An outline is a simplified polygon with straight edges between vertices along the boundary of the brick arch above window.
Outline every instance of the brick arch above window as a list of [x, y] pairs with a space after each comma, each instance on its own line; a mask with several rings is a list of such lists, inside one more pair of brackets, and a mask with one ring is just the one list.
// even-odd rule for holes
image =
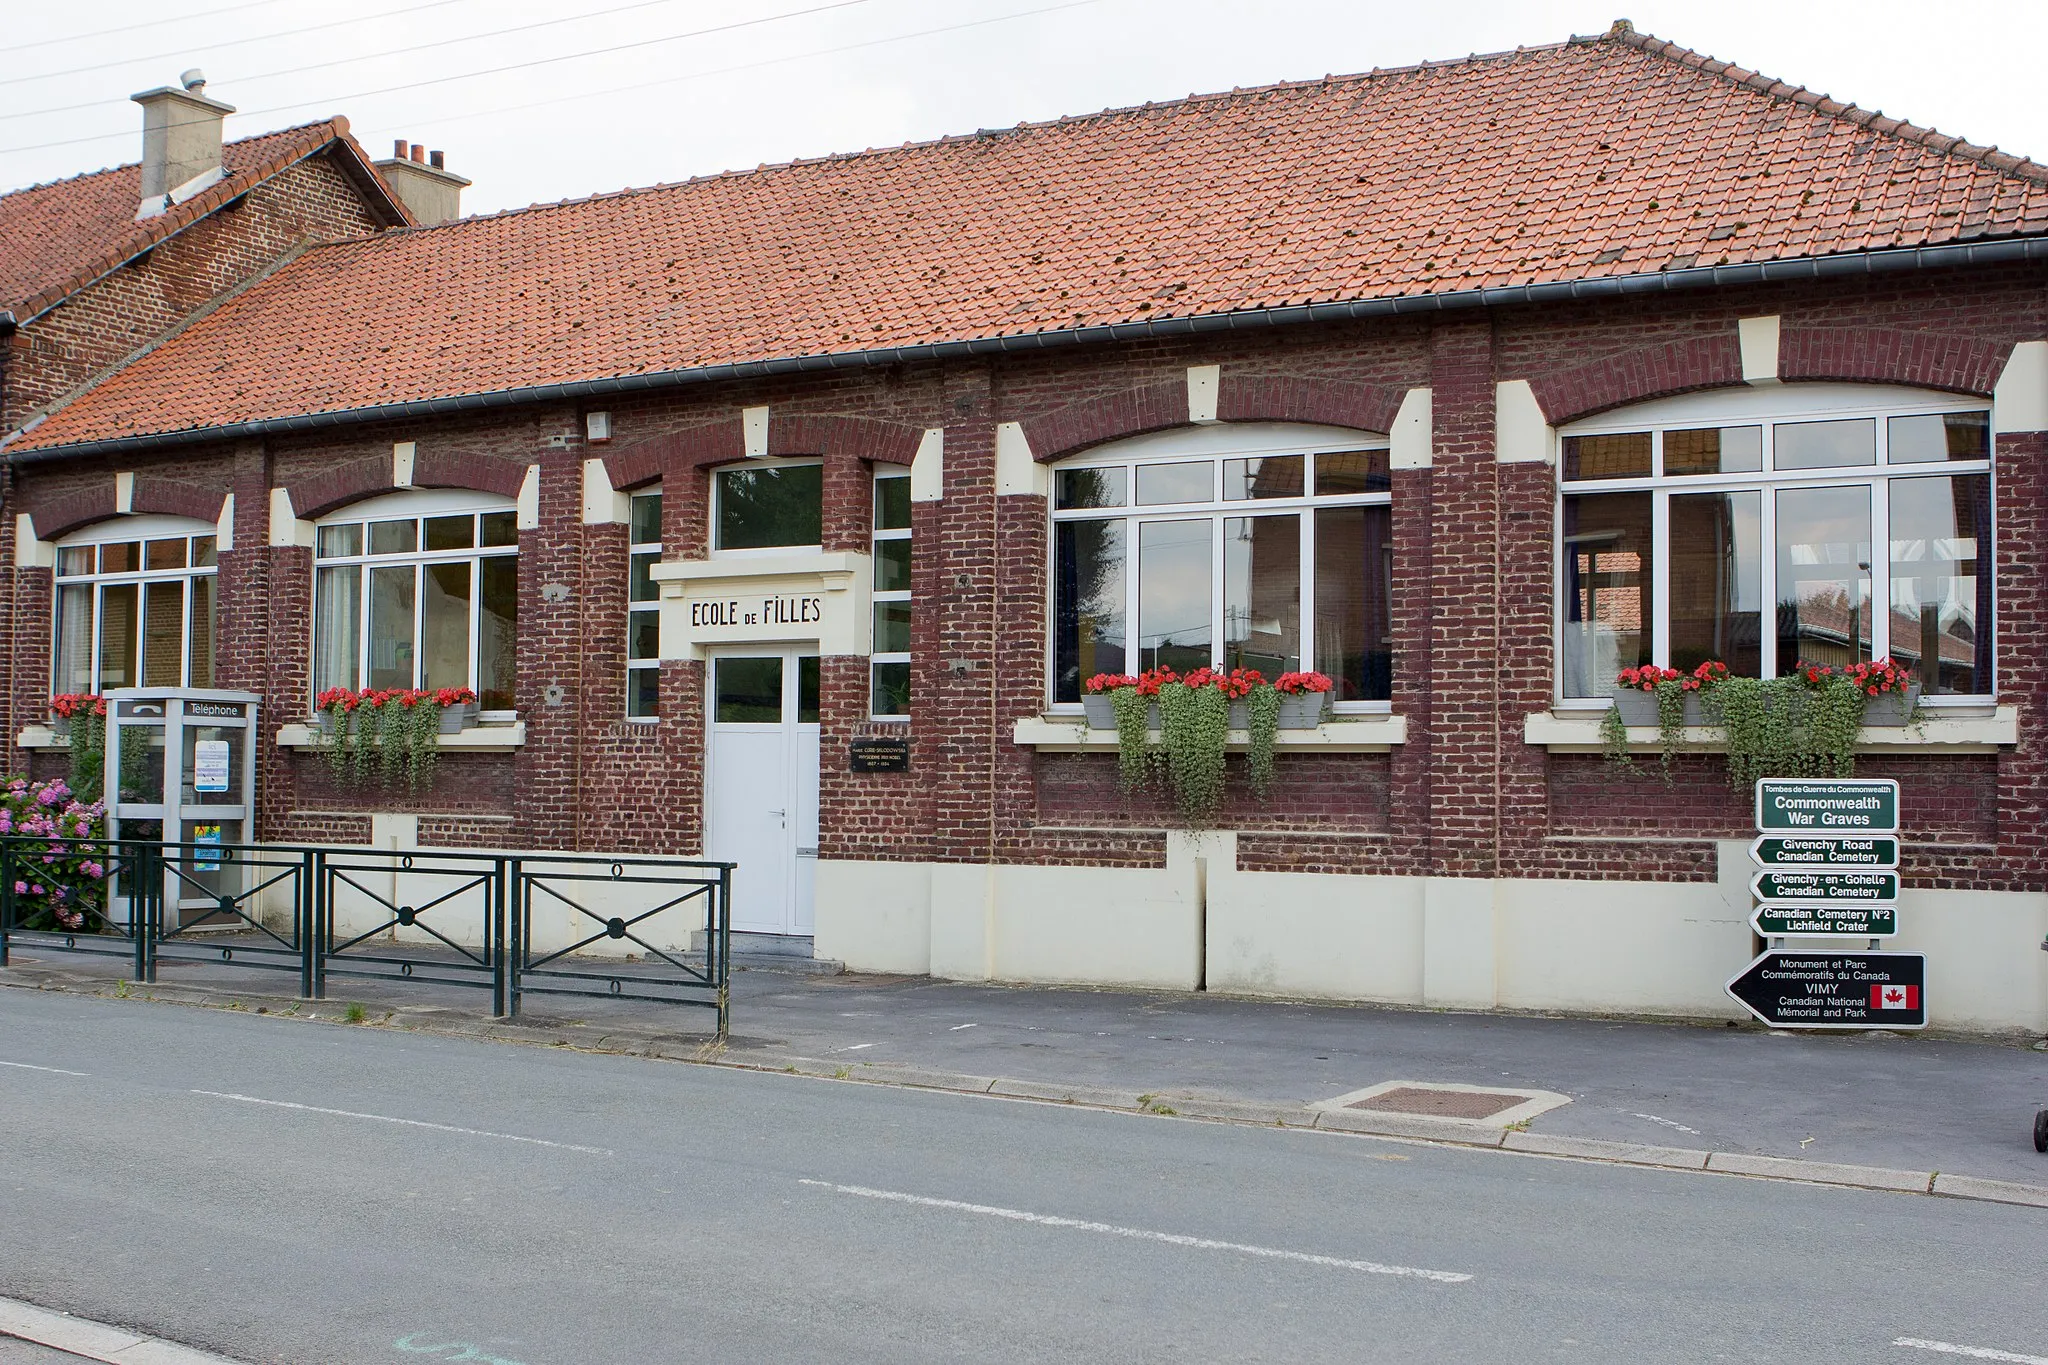
[[1620, 406], [1705, 389], [1743, 384], [1739, 333], [1731, 326], [1725, 333], [1634, 348], [1577, 365], [1526, 377], [1549, 425], [1556, 426]]
[[[909, 465], [925, 432], [923, 427], [865, 417], [804, 414], [782, 415], [771, 410], [765, 455], [772, 457], [799, 456], [852, 457], [872, 463]], [[657, 436], [602, 455], [607, 476], [613, 489], [626, 490], [659, 480], [668, 472], [736, 463], [747, 458], [743, 421], [729, 418]]]
[[[387, 454], [345, 463], [286, 487], [295, 516], [311, 520], [354, 502], [400, 490], [394, 479], [393, 459]], [[516, 498], [526, 477], [527, 464], [495, 456], [459, 455], [441, 452], [417, 452], [410, 487], [463, 489]]]
[[[84, 527], [124, 515], [118, 504], [116, 479], [110, 476], [92, 486], [52, 500], [33, 509], [30, 514], [39, 539], [54, 540]], [[141, 475], [135, 478], [127, 513], [176, 515], [203, 522], [218, 522], [226, 499], [221, 490], [160, 477]]]
[[[1234, 374], [1225, 367], [1217, 389], [1218, 422], [1291, 422], [1382, 433], [1391, 427], [1406, 390], [1397, 385], [1312, 377]], [[1103, 393], [1020, 422], [1035, 459], [1042, 463], [1060, 460], [1114, 440], [1190, 424], [1186, 380], [1178, 379]]]
[[1863, 327], [1821, 328], [1785, 326], [1780, 331], [1779, 378], [1787, 382], [1828, 380], [1891, 384], [1989, 397], [2012, 352], [2013, 341], [1939, 333]]

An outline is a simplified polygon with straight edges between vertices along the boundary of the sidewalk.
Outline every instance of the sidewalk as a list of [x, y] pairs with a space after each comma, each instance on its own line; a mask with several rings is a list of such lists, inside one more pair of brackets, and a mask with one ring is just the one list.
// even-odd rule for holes
[[[1025, 1094], [1091, 1103], [1424, 1136], [1482, 1132], [1475, 1124], [1311, 1106], [1391, 1081], [1553, 1092], [1569, 1101], [1530, 1118], [1525, 1134], [1483, 1129], [1485, 1144], [1538, 1148], [1559, 1138], [1682, 1149], [1668, 1164], [1740, 1169], [1745, 1158], [1768, 1157], [2025, 1183], [2048, 1191], [2048, 1158], [2032, 1150], [2032, 1115], [2048, 1103], [2048, 1051], [2013, 1045], [1884, 1034], [1778, 1035], [1762, 1029], [1299, 1004], [1209, 996], [972, 985], [911, 978], [742, 971], [733, 975], [733, 1035], [723, 1050], [707, 1045], [708, 1010], [599, 999], [536, 999], [517, 1023], [491, 1021], [481, 992], [365, 980], [331, 981], [329, 1001], [294, 1002], [295, 976], [232, 966], [164, 966], [158, 985], [127, 988], [135, 997], [339, 1018], [351, 1001], [364, 1005], [370, 1023], [876, 1080]], [[119, 994], [119, 961], [52, 955], [39, 960], [18, 950], [0, 985]]]

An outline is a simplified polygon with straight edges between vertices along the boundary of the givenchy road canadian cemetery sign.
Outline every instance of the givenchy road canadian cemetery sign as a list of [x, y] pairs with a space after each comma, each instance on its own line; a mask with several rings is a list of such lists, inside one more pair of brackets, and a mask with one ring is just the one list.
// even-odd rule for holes
[[1847, 868], [1894, 868], [1898, 865], [1899, 841], [1894, 835], [1862, 838], [1835, 835], [1815, 837], [1783, 836], [1761, 836], [1751, 845], [1750, 856], [1757, 865], [1766, 868], [1801, 867]]

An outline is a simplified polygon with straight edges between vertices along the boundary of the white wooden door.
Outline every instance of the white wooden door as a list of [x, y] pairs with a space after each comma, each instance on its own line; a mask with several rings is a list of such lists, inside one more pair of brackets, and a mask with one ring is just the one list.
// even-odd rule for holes
[[815, 656], [764, 653], [714, 656], [709, 669], [707, 707], [706, 849], [712, 859], [734, 862], [732, 920], [734, 931], [785, 935], [811, 933], [813, 879], [818, 837], [818, 664]]

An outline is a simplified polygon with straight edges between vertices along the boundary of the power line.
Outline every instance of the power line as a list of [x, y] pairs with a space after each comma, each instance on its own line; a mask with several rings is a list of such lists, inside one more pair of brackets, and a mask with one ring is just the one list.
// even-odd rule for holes
[[[974, 20], [742, 64], [699, 71], [628, 85], [449, 115], [433, 115], [412, 119], [410, 123], [431, 122], [438, 128], [442, 124], [596, 98], [745, 71], [936, 35], [1102, 3], [1101, 0], [1065, 0], [1061, 3]], [[364, 135], [391, 130], [408, 124], [396, 123], [364, 130]]]
[[[205, 50], [210, 52], [229, 47], [303, 35], [398, 15], [411, 15], [467, 0], [429, 0], [425, 3], [364, 15], [359, 15], [296, 29], [206, 43]], [[188, 45], [179, 49], [79, 67], [15, 77], [0, 81], [0, 89], [35, 81], [117, 68], [169, 58], [184, 59], [193, 49]], [[26, 114], [0, 114], [0, 119], [24, 117], [39, 113], [65, 112], [94, 107], [103, 101], [30, 111]]]
[[9, 50], [13, 53], [51, 45], [88, 40], [173, 23], [177, 23], [255, 8], [280, 2], [277, 0], [246, 0], [244, 2], [194, 14], [182, 14], [89, 32], [26, 42], [10, 43]]
[[[748, 28], [769, 23], [866, 4], [870, 0], [832, 0], [828, 3], [797, 10], [577, 53], [560, 54], [507, 65], [374, 89], [240, 112], [246, 117], [283, 112], [321, 104], [332, 104], [554, 64]], [[115, 132], [0, 149], [0, 154], [28, 152], [130, 137], [130, 132]], [[201, 122], [196, 119], [167, 125], [175, 128]]]

